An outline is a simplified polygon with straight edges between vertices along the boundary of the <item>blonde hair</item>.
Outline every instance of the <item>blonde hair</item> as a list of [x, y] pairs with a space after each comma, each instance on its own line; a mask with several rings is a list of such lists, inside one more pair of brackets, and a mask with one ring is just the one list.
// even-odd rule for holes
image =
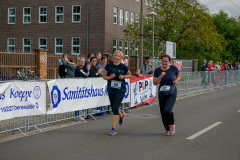
[[115, 56], [116, 53], [120, 53], [122, 59], [124, 59], [124, 56], [122, 51], [118, 50], [117, 49], [114, 53]]

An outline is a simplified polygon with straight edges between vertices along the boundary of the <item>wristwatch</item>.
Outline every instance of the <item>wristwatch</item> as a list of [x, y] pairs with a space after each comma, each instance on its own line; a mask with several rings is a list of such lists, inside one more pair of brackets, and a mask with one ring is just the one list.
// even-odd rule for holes
[[179, 80], [177, 78], [176, 80], [179, 82]]

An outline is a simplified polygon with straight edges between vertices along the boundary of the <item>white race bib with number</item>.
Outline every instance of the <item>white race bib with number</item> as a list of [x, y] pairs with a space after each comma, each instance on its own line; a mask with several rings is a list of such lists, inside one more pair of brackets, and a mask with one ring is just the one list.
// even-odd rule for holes
[[122, 81], [118, 81], [112, 80], [111, 83], [111, 87], [114, 88], [121, 89]]
[[164, 85], [160, 87], [160, 91], [170, 91], [170, 86], [168, 85]]

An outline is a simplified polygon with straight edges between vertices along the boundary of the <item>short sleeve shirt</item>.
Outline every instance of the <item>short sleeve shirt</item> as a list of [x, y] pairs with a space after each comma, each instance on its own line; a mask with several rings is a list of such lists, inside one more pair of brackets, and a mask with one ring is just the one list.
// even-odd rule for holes
[[[161, 69], [161, 67], [159, 67], [156, 69], [155, 69], [154, 73], [154, 77], [158, 78], [162, 73], [163, 72], [164, 72], [167, 74], [163, 76], [160, 82], [160, 86], [163, 85], [172, 85], [174, 80], [176, 80], [176, 75], [180, 74], [179, 73], [179, 71], [177, 67], [173, 65], [172, 66], [171, 64], [169, 69], [164, 71], [164, 70]], [[177, 88], [176, 88], [173, 94], [171, 95], [177, 95]], [[164, 95], [159, 92], [159, 95], [164, 96]]]
[[[127, 73], [129, 69], [126, 65], [121, 63], [117, 66], [112, 63], [110, 63], [106, 65], [105, 70], [108, 71], [107, 77], [108, 76], [109, 76], [114, 73], [115, 73], [116, 77], [110, 80], [108, 80], [107, 89], [108, 93], [121, 93], [121, 92], [125, 93], [126, 92], [126, 88], [125, 79], [121, 80], [117, 77], [120, 75], [126, 75], [126, 73]], [[112, 80], [119, 81], [123, 82], [122, 83], [121, 85], [121, 89], [119, 89], [111, 87], [111, 84]]]

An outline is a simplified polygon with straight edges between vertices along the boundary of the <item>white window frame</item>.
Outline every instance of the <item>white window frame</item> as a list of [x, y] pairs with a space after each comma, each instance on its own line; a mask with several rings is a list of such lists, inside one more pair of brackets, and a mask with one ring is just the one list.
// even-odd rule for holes
[[[81, 41], [80, 37], [72, 37], [72, 52], [71, 50], [72, 55], [80, 55], [80, 41], [81, 43], [80, 39]], [[74, 38], [78, 38], [79, 40], [79, 45], [74, 45], [73, 42]], [[79, 53], [73, 53], [73, 48], [75, 47], [79, 47]]]
[[[47, 49], [47, 38], [43, 37], [40, 37], [39, 40], [39, 48], [43, 48], [43, 47]], [[41, 45], [40, 42], [41, 39], [45, 39], [46, 41], [46, 45]]]
[[135, 0], [138, 2], [139, 2], [139, 0]]
[[148, 0], [146, 0], [146, 5], [148, 5]]
[[[123, 40], [119, 40], [119, 50], [122, 51], [123, 51]], [[120, 44], [121, 42], [121, 46]]]
[[[117, 24], [118, 19], [117, 15], [118, 17], [118, 8], [116, 7], [114, 7], [114, 19], [113, 23], [116, 24]], [[116, 18], [116, 22], [115, 20]]]
[[[81, 21], [81, 5], [73, 5], [72, 8], [72, 23], [80, 23]], [[74, 6], [75, 7], [80, 7], [80, 13], [73, 13]], [[79, 15], [80, 16], [79, 21], [74, 21], [74, 18], [73, 20], [74, 15]]]
[[[117, 39], [113, 39], [113, 53], [117, 50]], [[116, 45], [115, 47], [114, 45], [114, 40]], [[115, 48], [115, 51], [114, 50]]]
[[134, 12], [131, 12], [131, 26], [132, 24], [134, 28]]
[[[62, 47], [62, 52], [63, 52], [63, 37], [56, 37], [55, 38], [55, 54], [60, 55], [62, 55], [64, 53], [56, 53], [57, 49], [56, 48], [58, 47]], [[58, 38], [61, 38], [62, 40], [62, 45], [58, 45], [57, 46], [56, 41]]]
[[[55, 23], [64, 23], [64, 6], [55, 6]], [[63, 11], [63, 13], [57, 13], [57, 9], [58, 7], [62, 7]], [[62, 22], [57, 22], [57, 16], [62, 16], [63, 17]]]
[[[125, 41], [124, 48], [125, 46], [124, 50], [125, 49], [124, 51], [124, 55], [127, 56], [128, 56], [129, 52], [128, 54], [129, 50], [128, 52], [128, 44], [129, 46], [128, 41]], [[127, 55], [126, 53], [127, 51]], [[126, 44], [127, 44], [127, 45], [126, 46]]]
[[149, 4], [152, 8], [152, 0], [149, 0]]
[[138, 44], [135, 44], [135, 55], [138, 55], [139, 51], [138, 53]]
[[[47, 23], [47, 7], [46, 6], [43, 6], [39, 7], [39, 23]], [[46, 14], [41, 14], [41, 8], [46, 8]], [[42, 16], [46, 16], [46, 22], [41, 22], [41, 18]]]
[[[15, 38], [8, 38], [7, 41], [7, 51], [10, 52], [12, 51], [9, 51], [9, 47], [14, 47], [14, 51], [12, 52], [15, 52]], [[14, 41], [14, 45], [10, 45], [9, 42], [10, 39], [13, 39]]]
[[129, 25], [129, 11], [126, 11], [126, 19], [125, 24], [126, 26]]
[[124, 9], [120, 9], [120, 25], [123, 26], [124, 22]]
[[130, 41], [130, 56], [133, 56], [134, 54], [134, 45], [133, 41]]
[[[31, 51], [31, 38], [23, 38], [23, 53], [30, 53]], [[29, 39], [30, 40], [30, 44], [29, 45], [25, 45], [24, 42], [25, 39]], [[29, 52], [25, 52], [24, 48], [26, 47], [29, 47]]]
[[140, 27], [139, 20], [139, 14], [136, 14], [136, 21], [137, 27]]
[[[23, 23], [26, 24], [30, 24], [31, 22], [31, 7], [23, 7]], [[26, 8], [29, 9], [30, 9], [30, 14], [26, 14], [24, 13]], [[24, 22], [25, 17], [30, 17], [30, 22]]]
[[[15, 24], [16, 22], [16, 8], [8, 8], [8, 20], [8, 24]], [[9, 11], [10, 9], [14, 9], [15, 10], [15, 14], [13, 15], [9, 15]], [[9, 20], [10, 17], [14, 17], [14, 23], [11, 23], [9, 22], [10, 18]]]

